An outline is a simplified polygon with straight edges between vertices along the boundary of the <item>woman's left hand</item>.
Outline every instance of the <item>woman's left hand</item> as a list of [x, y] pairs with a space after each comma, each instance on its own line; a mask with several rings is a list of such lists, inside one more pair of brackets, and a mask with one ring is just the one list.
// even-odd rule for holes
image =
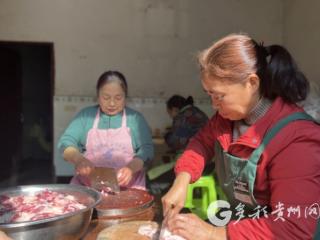
[[117, 173], [117, 177], [119, 185], [122, 186], [127, 186], [130, 182], [132, 180], [133, 174], [133, 170], [128, 167], [124, 167], [120, 169], [119, 169]]
[[167, 225], [172, 234], [178, 235], [188, 240], [219, 240], [226, 239], [226, 234], [224, 228], [219, 228], [207, 223], [199, 218], [194, 214], [177, 214], [168, 219]]
[[117, 175], [118, 182], [120, 186], [127, 186], [130, 182], [132, 179], [134, 174], [138, 171], [140, 171], [143, 167], [143, 161], [139, 158], [138, 157], [134, 157], [130, 163], [126, 166], [118, 170]]

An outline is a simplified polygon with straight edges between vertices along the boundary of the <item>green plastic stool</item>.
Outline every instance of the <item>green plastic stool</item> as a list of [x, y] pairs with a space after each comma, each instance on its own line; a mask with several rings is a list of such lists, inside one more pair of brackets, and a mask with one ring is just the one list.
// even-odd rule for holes
[[[214, 177], [211, 175], [207, 175], [209, 176], [203, 176], [195, 182], [191, 184], [189, 184], [187, 191], [187, 196], [185, 206], [185, 208], [187, 208], [193, 213], [200, 217], [202, 219], [207, 219], [207, 210], [211, 202], [215, 201], [217, 200], [217, 196], [216, 185]], [[197, 196], [193, 193], [195, 189], [200, 189], [201, 191], [201, 196]]]

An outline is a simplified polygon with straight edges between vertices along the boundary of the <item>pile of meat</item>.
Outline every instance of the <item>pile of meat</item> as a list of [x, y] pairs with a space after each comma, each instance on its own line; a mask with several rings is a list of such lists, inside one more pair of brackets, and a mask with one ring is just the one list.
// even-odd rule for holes
[[177, 235], [172, 234], [166, 227], [165, 227], [161, 229], [159, 240], [184, 240], [186, 239], [182, 237]]
[[158, 227], [150, 224], [143, 224], [145, 225], [141, 225], [138, 230], [138, 234], [145, 236], [152, 240], [185, 240], [184, 238], [177, 235], [172, 234], [169, 230], [165, 227], [161, 229], [160, 236], [159, 235], [158, 231]]
[[86, 206], [78, 202], [74, 196], [53, 191], [48, 190], [44, 190], [33, 195], [28, 195], [10, 196], [0, 195], [0, 223], [11, 223], [27, 221], [34, 221], [44, 219], [61, 215], [76, 211], [82, 209], [86, 208]]
[[155, 226], [151, 224], [144, 224], [140, 226], [138, 230], [138, 234], [145, 236], [147, 236], [149, 239], [154, 240], [158, 240], [159, 238], [158, 234], [157, 236], [158, 231], [158, 227], [156, 224]]

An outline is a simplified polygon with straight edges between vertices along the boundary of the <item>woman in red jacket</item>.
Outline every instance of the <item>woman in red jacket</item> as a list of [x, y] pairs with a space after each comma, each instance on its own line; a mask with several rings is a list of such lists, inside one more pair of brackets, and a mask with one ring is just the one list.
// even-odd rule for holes
[[[315, 235], [320, 203], [320, 127], [296, 103], [305, 99], [309, 89], [309, 84], [303, 73], [299, 71], [291, 56], [286, 49], [278, 45], [266, 47], [256, 42], [247, 35], [235, 34], [223, 38], [199, 54], [199, 61], [203, 88], [211, 98], [213, 107], [218, 111], [209, 121], [190, 141], [186, 149], [175, 165], [176, 178], [172, 187], [162, 199], [165, 219], [170, 231], [189, 240], [251, 239], [312, 239]], [[213, 224], [206, 223], [193, 214], [178, 214], [185, 202], [187, 188], [188, 184], [197, 180], [201, 175], [205, 162], [214, 157], [218, 179], [228, 199], [227, 209], [222, 216], [224, 222], [213, 216], [208, 217]]]

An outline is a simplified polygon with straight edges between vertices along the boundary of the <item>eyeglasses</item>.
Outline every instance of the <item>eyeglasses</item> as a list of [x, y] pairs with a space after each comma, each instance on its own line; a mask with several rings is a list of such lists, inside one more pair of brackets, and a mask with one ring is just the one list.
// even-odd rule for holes
[[102, 99], [103, 101], [108, 102], [106, 103], [112, 102], [116, 103], [121, 102], [124, 100], [125, 96], [123, 95], [117, 95], [113, 97], [109, 96], [103, 96]]

